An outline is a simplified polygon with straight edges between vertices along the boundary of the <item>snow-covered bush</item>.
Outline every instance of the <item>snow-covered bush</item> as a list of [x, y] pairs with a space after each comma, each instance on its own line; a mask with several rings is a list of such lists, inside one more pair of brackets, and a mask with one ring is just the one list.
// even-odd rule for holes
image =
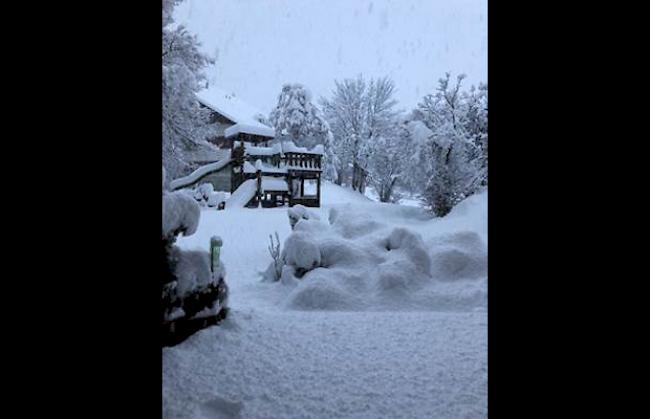
[[290, 224], [292, 229], [294, 229], [296, 224], [302, 219], [307, 220], [311, 219], [318, 220], [321, 218], [317, 214], [313, 212], [308, 210], [307, 208], [302, 205], [298, 204], [293, 207], [288, 209], [288, 215]]
[[174, 236], [182, 233], [186, 236], [193, 234], [197, 230], [200, 214], [200, 209], [197, 203], [185, 193], [178, 191], [177, 192], [165, 193], [163, 196], [163, 222], [162, 231], [163, 237]]
[[[299, 310], [450, 310], [483, 309], [487, 302], [487, 248], [477, 233], [463, 230], [446, 233], [440, 219], [433, 219], [421, 208], [406, 208], [385, 204], [366, 207], [338, 206], [330, 211], [329, 222], [299, 217], [291, 234], [285, 240], [281, 256], [282, 267], [278, 270], [274, 259], [264, 274], [266, 278], [277, 278], [277, 272], [281, 272], [279, 283], [288, 286], [284, 303], [287, 308]], [[425, 232], [436, 231], [434, 238], [423, 239], [421, 234], [403, 226], [419, 218], [423, 224], [437, 222], [436, 227]], [[479, 205], [472, 205], [465, 212], [483, 208]], [[450, 219], [452, 226], [459, 221]], [[483, 197], [477, 197], [477, 201], [484, 201]]]
[[[224, 315], [228, 289], [225, 282], [225, 267], [220, 262], [213, 271], [209, 253], [202, 251], [192, 251], [182, 250], [174, 244], [179, 233], [188, 236], [194, 233], [198, 226], [200, 215], [199, 205], [185, 190], [169, 193], [163, 193], [162, 258], [163, 269], [162, 284], [162, 319], [163, 325], [186, 320], [209, 318], [215, 321], [217, 315]], [[174, 332], [175, 328], [168, 328], [168, 333], [164, 335], [166, 344], [178, 342], [187, 336]], [[199, 323], [182, 329], [188, 334], [201, 327]]]
[[196, 187], [192, 192], [192, 196], [201, 207], [217, 207], [226, 200], [226, 196], [224, 192], [215, 192], [212, 183], [204, 183]]
[[435, 278], [445, 281], [453, 281], [461, 279], [472, 279], [481, 278], [487, 276], [487, 255], [486, 246], [476, 232], [463, 231], [461, 232], [444, 235], [438, 238], [433, 242], [434, 250], [432, 256], [433, 268], [433, 274]]
[[218, 205], [226, 201], [225, 193], [223, 192], [213, 192], [208, 195], [207, 203], [208, 207], [217, 207]]
[[297, 277], [302, 277], [304, 273], [319, 266], [321, 261], [320, 249], [307, 233], [300, 232], [293, 232], [285, 242], [284, 249], [282, 253], [282, 258], [285, 264], [295, 267]]
[[425, 204], [438, 216], [444, 216], [458, 203], [487, 185], [487, 85], [481, 84], [478, 93], [473, 87], [469, 93], [460, 91], [465, 75], [459, 75], [454, 84], [451, 80], [451, 75], [447, 72], [445, 77], [440, 79], [436, 91], [425, 96], [414, 112], [414, 118], [422, 121], [430, 131], [425, 141], [416, 146], [415, 160], [419, 160], [423, 164], [411, 166], [410, 183], [418, 186]]

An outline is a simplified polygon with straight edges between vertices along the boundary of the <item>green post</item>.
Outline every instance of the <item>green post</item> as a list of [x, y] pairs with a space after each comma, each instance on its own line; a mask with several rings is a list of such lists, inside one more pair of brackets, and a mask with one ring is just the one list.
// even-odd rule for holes
[[223, 243], [221, 238], [218, 236], [212, 236], [210, 240], [211, 267], [213, 273], [219, 265], [220, 249]]

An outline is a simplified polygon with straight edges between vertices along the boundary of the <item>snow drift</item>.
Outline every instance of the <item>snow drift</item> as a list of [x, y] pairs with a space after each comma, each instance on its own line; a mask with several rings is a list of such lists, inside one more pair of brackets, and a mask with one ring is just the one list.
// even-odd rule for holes
[[[284, 243], [281, 258], [284, 264], [280, 283], [289, 287], [283, 304], [288, 309], [301, 310], [376, 311], [388, 310], [407, 311], [460, 311], [483, 310], [487, 305], [487, 250], [479, 223], [475, 219], [478, 212], [483, 211], [488, 194], [483, 194], [447, 217], [439, 219], [427, 219], [420, 209], [378, 204], [334, 207], [330, 210], [328, 221], [301, 217], [302, 209], [288, 211], [294, 230]], [[476, 231], [465, 229], [468, 225], [474, 227]]]

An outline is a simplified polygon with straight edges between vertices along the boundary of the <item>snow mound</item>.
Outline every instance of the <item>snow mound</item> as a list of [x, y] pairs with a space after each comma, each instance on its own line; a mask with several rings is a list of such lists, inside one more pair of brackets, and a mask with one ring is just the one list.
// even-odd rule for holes
[[379, 222], [370, 219], [366, 219], [359, 217], [350, 216], [348, 217], [343, 217], [339, 218], [339, 221], [334, 224], [337, 231], [345, 238], [352, 239], [362, 237], [379, 230], [382, 226]]
[[219, 205], [220, 203], [225, 201], [226, 197], [224, 192], [211, 192], [208, 197], [207, 201], [207, 205], [210, 207], [214, 207]]
[[353, 311], [357, 310], [364, 305], [361, 301], [347, 290], [339, 286], [335, 281], [331, 281], [328, 274], [325, 269], [320, 268], [315, 270], [311, 273], [311, 281], [309, 286], [296, 288], [288, 297], [286, 307], [291, 309], [307, 311], [312, 310]]
[[487, 248], [478, 234], [474, 232], [466, 231], [462, 231], [441, 236], [434, 241], [434, 248], [432, 254], [432, 258], [434, 269], [434, 277], [439, 280], [477, 279], [482, 278], [487, 276]]
[[288, 213], [289, 220], [292, 230], [300, 220], [320, 220], [320, 217], [314, 212], [309, 210], [302, 205], [298, 204], [293, 207], [288, 209], [287, 213]]
[[307, 271], [319, 266], [321, 262], [321, 257], [320, 250], [317, 244], [309, 238], [307, 234], [299, 232], [289, 236], [285, 242], [284, 249], [282, 257], [286, 264], [302, 270]]
[[371, 203], [367, 205], [340, 205], [331, 207], [327, 222], [314, 218], [304, 218], [307, 208], [295, 207], [288, 210], [290, 219], [297, 220], [292, 233], [285, 241], [281, 258], [284, 265], [279, 283], [290, 286], [281, 305], [290, 310], [373, 311], [391, 310], [404, 311], [464, 311], [483, 310], [487, 305], [487, 247], [479, 232], [462, 228], [465, 222], [470, 221], [477, 210], [482, 210], [485, 198], [467, 202], [466, 208], [451, 217], [434, 218], [416, 208]]
[[202, 195], [204, 199], [207, 199], [209, 195], [213, 192], [214, 192], [214, 187], [212, 183], [202, 183], [197, 189]]
[[199, 223], [200, 213], [200, 207], [191, 196], [184, 192], [179, 191], [177, 192], [165, 193], [163, 196], [163, 220], [162, 233], [164, 237], [176, 232], [181, 232], [186, 236], [193, 235], [196, 231]]

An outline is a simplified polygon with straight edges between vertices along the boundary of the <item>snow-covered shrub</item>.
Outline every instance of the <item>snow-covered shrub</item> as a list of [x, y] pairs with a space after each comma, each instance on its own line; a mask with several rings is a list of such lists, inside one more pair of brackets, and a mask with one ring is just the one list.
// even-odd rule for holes
[[[192, 196], [185, 191], [177, 191], [163, 194], [162, 256], [163, 274], [161, 279], [162, 301], [162, 325], [169, 325], [171, 321], [180, 322], [209, 317], [214, 321], [217, 315], [224, 316], [228, 290], [225, 281], [225, 267], [220, 262], [213, 273], [210, 261], [210, 256], [207, 252], [182, 250], [174, 244], [178, 234], [190, 235], [194, 233], [198, 226], [200, 214], [199, 206]], [[182, 328], [185, 332], [176, 335], [171, 325], [165, 337], [164, 344], [174, 344], [201, 327], [199, 323]]]
[[204, 203], [204, 199], [202, 191], [198, 188], [194, 190], [192, 195], [196, 202], [200, 205], [201, 205]]
[[193, 196], [195, 200], [199, 203], [199, 205], [203, 206], [207, 205], [209, 199], [211, 195], [214, 191], [214, 186], [210, 183], [203, 183], [194, 189]]
[[214, 193], [214, 186], [210, 183], [203, 183], [197, 188], [201, 193], [203, 197], [203, 199], [207, 200], [209, 196], [213, 191]]
[[177, 192], [165, 193], [163, 196], [163, 220], [162, 233], [163, 237], [171, 235], [175, 236], [181, 233], [187, 236], [194, 234], [198, 226], [200, 214], [200, 208], [196, 202], [184, 192], [178, 191]]
[[225, 193], [223, 192], [213, 192], [208, 196], [207, 203], [208, 207], [217, 207], [218, 205], [226, 201]]
[[453, 281], [461, 279], [475, 279], [482, 278], [487, 276], [487, 251], [486, 246], [477, 233], [468, 231], [463, 231], [455, 233], [444, 235], [433, 242], [434, 248], [432, 259], [434, 269], [433, 274], [436, 279], [446, 281]]
[[214, 186], [210, 183], [203, 183], [197, 187], [191, 192], [193, 197], [201, 207], [217, 207], [226, 200], [226, 196], [224, 192], [218, 192], [214, 191]]
[[296, 272], [296, 276], [301, 277], [306, 272], [319, 266], [321, 261], [320, 249], [314, 241], [307, 234], [300, 232], [294, 232], [285, 242], [284, 249], [282, 253], [282, 258], [285, 264], [295, 267]]
[[[329, 223], [300, 217], [292, 232], [285, 241], [281, 255], [282, 266], [279, 284], [286, 285], [285, 308], [300, 310], [461, 310], [485, 309], [487, 302], [487, 267], [485, 245], [477, 233], [457, 230], [465, 225], [465, 215], [459, 220], [444, 221], [432, 218], [424, 209], [372, 204], [366, 207], [337, 206], [330, 211]], [[422, 232], [403, 227], [416, 219], [425, 227]], [[267, 277], [277, 277], [277, 268], [272, 261], [266, 272]], [[474, 205], [466, 210], [474, 213], [481, 205]], [[435, 234], [423, 241], [422, 234]], [[435, 228], [426, 227], [428, 222], [435, 223]], [[456, 229], [447, 233], [443, 231], [452, 226]], [[479, 196], [475, 199], [485, 201], [484, 197]]]
[[315, 220], [319, 220], [320, 218], [319, 216], [302, 205], [298, 204], [288, 209], [288, 215], [290, 224], [292, 229], [294, 229], [296, 224], [302, 219], [308, 220], [312, 219]]
[[426, 275], [431, 275], [431, 259], [420, 236], [404, 228], [395, 228], [388, 238], [386, 246], [388, 251], [400, 250], [414, 265], [417, 269]]

